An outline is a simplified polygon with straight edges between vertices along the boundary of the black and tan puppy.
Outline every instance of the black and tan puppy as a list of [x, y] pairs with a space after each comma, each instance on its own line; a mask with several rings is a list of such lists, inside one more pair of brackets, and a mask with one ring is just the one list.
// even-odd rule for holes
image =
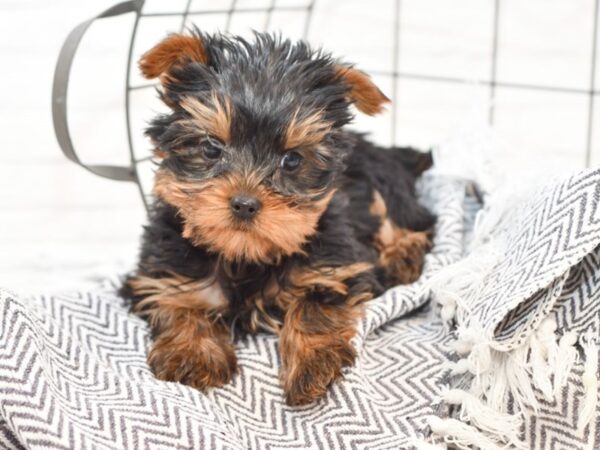
[[306, 404], [320, 398], [345, 366], [353, 364], [356, 352], [351, 343], [364, 303], [392, 285], [417, 280], [429, 243], [427, 233], [433, 225], [433, 217], [415, 201], [414, 183], [419, 174], [431, 165], [430, 155], [403, 148], [381, 149], [343, 128], [352, 118], [351, 106], [368, 115], [379, 113], [388, 100], [364, 73], [306, 45], [258, 33], [252, 43], [240, 38], [203, 34], [196, 30], [187, 35], [171, 35], [141, 57], [140, 68], [147, 78], [160, 78], [162, 99], [172, 112], [156, 117], [147, 131], [161, 160], [154, 189], [156, 199], [144, 234], [139, 269], [127, 279], [123, 292], [132, 299], [135, 311], [149, 319], [155, 338], [147, 361], [159, 379], [180, 382], [202, 389], [227, 383], [237, 369], [231, 328], [241, 332], [271, 331], [279, 335], [282, 369], [281, 378], [287, 402], [292, 405]]

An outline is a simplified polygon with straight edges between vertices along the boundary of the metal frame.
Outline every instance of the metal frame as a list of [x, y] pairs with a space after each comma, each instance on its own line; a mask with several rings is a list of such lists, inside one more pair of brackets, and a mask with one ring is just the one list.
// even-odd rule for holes
[[[132, 69], [132, 54], [139, 22], [145, 17], [157, 17], [182, 16], [180, 30], [183, 30], [189, 16], [217, 14], [227, 14], [225, 32], [229, 31], [233, 14], [265, 12], [267, 16], [263, 28], [268, 29], [273, 11], [298, 11], [307, 13], [303, 35], [306, 39], [309, 33], [316, 0], [310, 0], [308, 4], [303, 6], [276, 6], [277, 0], [271, 0], [268, 7], [260, 8], [237, 8], [237, 0], [232, 0], [229, 9], [206, 11], [189, 10], [193, 0], [187, 0], [184, 12], [143, 13], [144, 0], [130, 0], [118, 4], [76, 27], [65, 40], [57, 64], [54, 79], [52, 106], [55, 132], [60, 146], [66, 157], [95, 174], [107, 178], [124, 181], [132, 181], [137, 184], [146, 207], [149, 207], [139, 179], [137, 164], [153, 157], [135, 158], [131, 125], [130, 96], [132, 91], [156, 87], [155, 83], [131, 85], [129, 76]], [[129, 13], [136, 13], [128, 53], [125, 93], [125, 103], [128, 143], [131, 163], [129, 167], [93, 165], [86, 165], [78, 157], [73, 147], [70, 137], [67, 118], [67, 95], [70, 69], [79, 43], [87, 30], [94, 20]], [[490, 43], [491, 65], [489, 80], [479, 80], [477, 84], [489, 87], [490, 108], [488, 120], [490, 124], [494, 123], [494, 106], [492, 101], [498, 88], [502, 88], [584, 95], [588, 97], [585, 164], [590, 165], [595, 101], [600, 92], [595, 85], [595, 74], [597, 53], [598, 19], [600, 0], [595, 0], [593, 24], [593, 41], [591, 57], [591, 69], [589, 89], [579, 89], [561, 86], [551, 86], [498, 81], [497, 76], [498, 48], [501, 0], [494, 0], [493, 16], [489, 20], [493, 29], [492, 38]], [[393, 72], [369, 71], [374, 75], [391, 76], [394, 82], [391, 94], [393, 106], [391, 114], [392, 128], [392, 141], [394, 141], [398, 114], [397, 89], [397, 80], [401, 78], [443, 83], [462, 84], [466, 81], [460, 78], [400, 71], [399, 46], [401, 35], [401, 26], [402, 0], [394, 0], [394, 40], [392, 60]]]
[[95, 20], [135, 12], [138, 16], [144, 1], [133, 0], [120, 3], [108, 9], [89, 20], [85, 21], [72, 30], [63, 44], [57, 63], [53, 80], [52, 103], [53, 122], [56, 136], [60, 147], [67, 158], [98, 176], [121, 181], [137, 181], [133, 165], [129, 167], [102, 165], [86, 165], [78, 157], [73, 146], [68, 125], [67, 106], [67, 98], [70, 74], [72, 63], [81, 40], [87, 30]]

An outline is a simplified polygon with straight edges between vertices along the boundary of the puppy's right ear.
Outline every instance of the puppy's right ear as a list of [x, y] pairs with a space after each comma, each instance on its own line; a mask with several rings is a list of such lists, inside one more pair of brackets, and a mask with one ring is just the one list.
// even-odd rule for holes
[[139, 61], [139, 67], [142, 73], [146, 78], [151, 79], [156, 78], [176, 66], [180, 66], [189, 62], [197, 62], [206, 64], [208, 60], [207, 52], [202, 41], [198, 36], [194, 35], [171, 34], [166, 38], [142, 56]]

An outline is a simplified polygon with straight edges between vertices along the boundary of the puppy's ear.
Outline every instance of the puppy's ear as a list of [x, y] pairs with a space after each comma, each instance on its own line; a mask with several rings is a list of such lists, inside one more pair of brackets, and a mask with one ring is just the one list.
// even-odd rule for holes
[[347, 85], [349, 89], [348, 93], [349, 101], [353, 103], [360, 111], [368, 115], [374, 115], [382, 112], [384, 104], [390, 102], [390, 99], [384, 95], [378, 87], [373, 83], [368, 75], [361, 71], [351, 67], [337, 64], [336, 69], [337, 74]]
[[143, 75], [149, 79], [156, 78], [171, 69], [172, 67], [179, 66], [188, 62], [197, 62], [207, 64], [208, 58], [204, 44], [198, 36], [193, 35], [171, 34], [141, 57], [139, 63], [139, 67]]

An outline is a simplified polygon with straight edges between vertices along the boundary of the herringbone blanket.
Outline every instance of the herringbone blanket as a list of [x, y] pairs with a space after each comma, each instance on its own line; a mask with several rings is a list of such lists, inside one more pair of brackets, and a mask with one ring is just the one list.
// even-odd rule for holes
[[142, 449], [257, 449], [324, 448], [357, 449], [443, 448], [447, 445], [463, 448], [600, 448], [598, 397], [598, 352], [600, 312], [600, 171], [588, 171], [509, 201], [486, 195], [483, 211], [475, 218], [478, 206], [469, 183], [430, 173], [422, 182], [421, 198], [438, 216], [435, 241], [421, 279], [412, 285], [397, 287], [370, 303], [355, 343], [360, 352], [356, 366], [346, 370], [344, 381], [332, 387], [326, 397], [315, 405], [293, 408], [285, 405], [278, 379], [279, 360], [276, 337], [264, 333], [236, 343], [241, 370], [230, 385], [204, 394], [182, 385], [155, 380], [145, 361], [150, 334], [146, 323], [128, 312], [128, 307], [115, 293], [115, 283], [107, 282], [93, 291], [21, 299], [7, 291], [0, 291], [0, 446], [5, 448]]

